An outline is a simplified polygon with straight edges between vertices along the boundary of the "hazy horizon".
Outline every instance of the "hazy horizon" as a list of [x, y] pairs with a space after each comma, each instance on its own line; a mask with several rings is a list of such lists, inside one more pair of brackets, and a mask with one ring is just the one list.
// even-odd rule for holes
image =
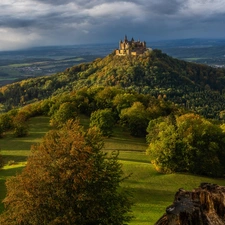
[[111, 0], [25, 0], [1, 0], [0, 7], [0, 50], [11, 50], [20, 49], [38, 46], [73, 45], [101, 43], [116, 43], [126, 35], [131, 38], [149, 41], [195, 38], [211, 38], [216, 39], [225, 38], [225, 33], [222, 28], [225, 18], [225, 1], [221, 0], [169, 0], [133, 0], [129, 1]]

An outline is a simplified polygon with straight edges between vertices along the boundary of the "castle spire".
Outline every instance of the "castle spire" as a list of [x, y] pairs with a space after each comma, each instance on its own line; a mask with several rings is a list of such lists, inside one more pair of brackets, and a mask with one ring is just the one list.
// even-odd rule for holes
[[124, 41], [127, 41], [127, 35], [125, 35]]

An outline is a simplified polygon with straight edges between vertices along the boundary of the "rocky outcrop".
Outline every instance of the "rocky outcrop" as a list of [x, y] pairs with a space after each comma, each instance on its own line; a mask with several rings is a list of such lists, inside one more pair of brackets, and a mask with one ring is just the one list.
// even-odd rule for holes
[[166, 208], [166, 213], [157, 221], [155, 225], [225, 225], [225, 186], [220, 186], [215, 184], [203, 183], [200, 186], [192, 191], [187, 191], [183, 189], [179, 189], [179, 190], [175, 195], [175, 199], [173, 204]]

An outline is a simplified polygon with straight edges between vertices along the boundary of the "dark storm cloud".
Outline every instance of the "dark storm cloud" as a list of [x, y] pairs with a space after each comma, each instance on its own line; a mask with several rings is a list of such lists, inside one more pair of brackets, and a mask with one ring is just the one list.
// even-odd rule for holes
[[170, 15], [174, 14], [178, 12], [183, 8], [185, 7], [185, 2], [187, 1], [175, 0], [171, 0], [167, 1], [161, 0], [157, 0], [159, 1], [152, 2], [149, 7], [153, 12], [158, 14], [161, 15], [167, 14]]
[[132, 0], [128, 1], [112, 0], [1, 0], [0, 5], [0, 48], [9, 46], [19, 46], [21, 40], [21, 46], [28, 44], [58, 44], [56, 43], [72, 44], [88, 42], [98, 42], [115, 41], [127, 34], [136, 38], [145, 39], [178, 38], [187, 36], [192, 37], [207, 36], [212, 36], [211, 28], [215, 37], [225, 37], [225, 34], [221, 31], [221, 27], [224, 20], [225, 0]]
[[6, 19], [7, 18], [1, 18], [0, 16], [0, 27], [11, 28], [24, 28], [36, 25], [38, 23], [35, 20], [23, 19], [10, 18]]

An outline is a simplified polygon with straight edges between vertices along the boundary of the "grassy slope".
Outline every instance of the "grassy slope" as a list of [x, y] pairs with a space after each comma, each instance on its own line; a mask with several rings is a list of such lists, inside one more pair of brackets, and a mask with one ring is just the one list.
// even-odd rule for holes
[[133, 192], [134, 198], [134, 203], [133, 210], [134, 218], [130, 225], [146, 225], [153, 224], [162, 216], [165, 211], [165, 208], [171, 204], [174, 198], [175, 193], [179, 188], [183, 188], [187, 190], [191, 190], [194, 188], [198, 187], [201, 182], [205, 182], [216, 183], [221, 185], [225, 185], [225, 180], [214, 179], [187, 174], [161, 174], [154, 170], [153, 166], [149, 162], [149, 157], [145, 153], [146, 146], [145, 139], [135, 138], [129, 136], [121, 133], [121, 131], [117, 130], [113, 137], [107, 140], [105, 144], [106, 149], [114, 150], [116, 149], [120, 151], [119, 157], [124, 169], [125, 174], [127, 175], [131, 174], [130, 178], [124, 182], [124, 186], [128, 189]]
[[[202, 177], [184, 174], [173, 174], [165, 175], [157, 173], [149, 162], [148, 156], [145, 155], [146, 144], [144, 139], [133, 138], [128, 135], [119, 129], [116, 129], [113, 137], [105, 140], [105, 151], [120, 150], [120, 160], [123, 165], [123, 168], [126, 175], [131, 174], [131, 177], [122, 184], [128, 189], [132, 191], [134, 196], [134, 201], [135, 203], [133, 207], [134, 220], [129, 224], [134, 225], [154, 224], [159, 217], [164, 213], [166, 207], [172, 203], [175, 192], [181, 187], [188, 190], [198, 186], [200, 182], [210, 182], [225, 185], [225, 180], [221, 180]], [[30, 122], [30, 134], [27, 138], [16, 139], [12, 137], [8, 137], [0, 140], [1, 153], [7, 157], [7, 161], [12, 160], [18, 163], [11, 166], [7, 166], [2, 170], [0, 172], [0, 201], [4, 198], [6, 189], [4, 185], [5, 179], [15, 174], [19, 171], [21, 171], [25, 163], [26, 158], [29, 153], [30, 145], [40, 141], [45, 132], [49, 130], [48, 123], [48, 118], [44, 117], [39, 117], [35, 118], [32, 118]], [[83, 118], [81, 121], [87, 128], [87, 120]], [[2, 203], [0, 206], [0, 211], [4, 210]]]
[[[49, 118], [45, 117], [37, 117], [32, 119], [30, 122], [30, 130], [29, 135], [28, 137], [20, 138], [14, 138], [8, 134], [6, 138], [0, 139], [0, 144], [1, 154], [4, 155], [4, 158], [6, 162], [15, 161], [14, 165], [10, 165], [5, 166], [1, 171], [0, 169], [0, 203], [4, 197], [6, 192], [5, 185], [5, 180], [11, 176], [15, 175], [16, 173], [21, 171], [25, 164], [27, 156], [29, 155], [30, 151], [30, 146], [40, 141], [43, 136], [49, 129], [48, 124]], [[0, 213], [3, 209], [3, 204], [0, 204]]]

